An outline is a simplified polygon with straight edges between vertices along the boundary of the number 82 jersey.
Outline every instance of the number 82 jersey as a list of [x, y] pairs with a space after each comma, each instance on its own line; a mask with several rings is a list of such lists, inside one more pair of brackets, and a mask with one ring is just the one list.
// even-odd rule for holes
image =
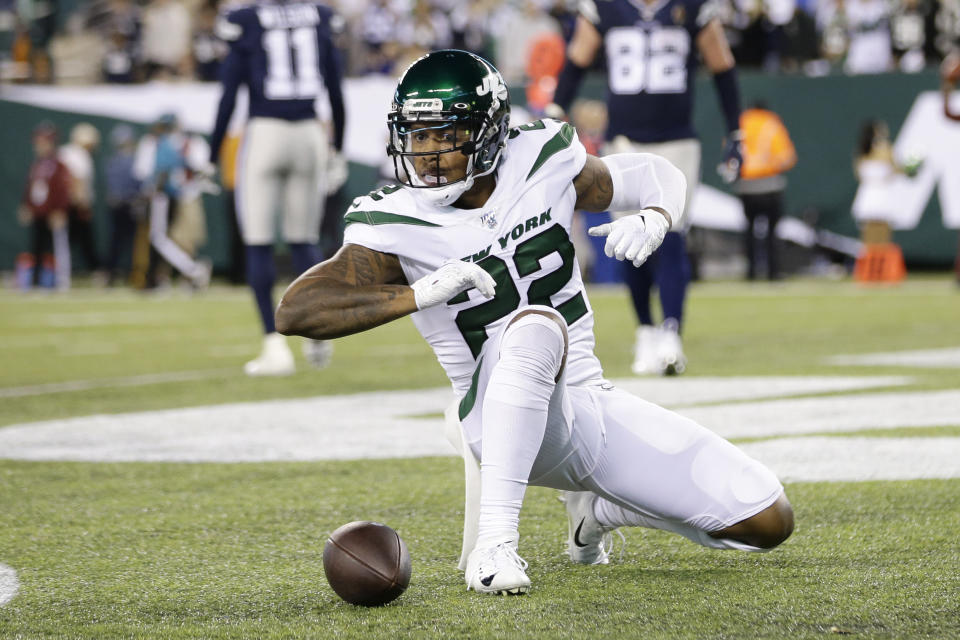
[[449, 258], [474, 262], [490, 273], [497, 285], [494, 298], [484, 299], [475, 288], [461, 293], [446, 303], [419, 311], [412, 316], [415, 326], [431, 346], [458, 393], [466, 393], [486, 340], [501, 329], [511, 311], [533, 304], [554, 307], [566, 320], [570, 340], [566, 371], [567, 384], [577, 384], [601, 378], [603, 369], [594, 354], [593, 314], [586, 295], [570, 236], [576, 197], [573, 181], [585, 164], [586, 152], [571, 125], [544, 119], [511, 130], [497, 170], [497, 185], [484, 207], [470, 210], [434, 205], [411, 188], [388, 186], [355, 200], [345, 216], [344, 244], [356, 244], [397, 256], [409, 283], [436, 271]]
[[607, 81], [609, 120], [607, 140], [622, 135], [636, 142], [649, 143], [697, 137], [692, 124], [693, 88], [697, 63], [696, 36], [719, 12], [715, 0], [656, 0], [648, 4], [643, 0], [581, 0], [579, 13], [589, 21], [603, 37], [608, 73]]

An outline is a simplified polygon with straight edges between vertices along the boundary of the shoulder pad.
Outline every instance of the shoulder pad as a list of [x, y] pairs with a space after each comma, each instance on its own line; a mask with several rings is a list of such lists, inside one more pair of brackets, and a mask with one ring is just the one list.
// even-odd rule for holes
[[[508, 139], [508, 149], [523, 165], [523, 181], [533, 178], [548, 161], [559, 159], [564, 163], [571, 159], [576, 159], [585, 153], [574, 128], [571, 124], [552, 119], [544, 119], [522, 125], [511, 130]], [[577, 171], [583, 166], [580, 161]]]

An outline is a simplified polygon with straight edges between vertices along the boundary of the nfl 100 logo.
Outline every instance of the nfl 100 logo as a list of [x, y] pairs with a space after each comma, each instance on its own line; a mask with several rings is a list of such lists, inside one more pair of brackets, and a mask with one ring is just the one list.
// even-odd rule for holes
[[496, 211], [491, 211], [485, 213], [480, 216], [480, 221], [482, 225], [490, 229], [494, 229], [497, 223], [496, 216]]

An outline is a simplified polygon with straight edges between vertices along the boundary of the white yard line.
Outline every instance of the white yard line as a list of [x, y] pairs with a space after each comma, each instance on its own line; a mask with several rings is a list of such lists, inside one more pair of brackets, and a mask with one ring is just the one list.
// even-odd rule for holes
[[[442, 418], [418, 419], [409, 416], [441, 412], [454, 397], [448, 388], [417, 391], [380, 392], [175, 409], [161, 411], [85, 417], [0, 427], [0, 458], [36, 460], [222, 462], [358, 459], [455, 455], [444, 436]], [[679, 411], [728, 437], [787, 435], [832, 431], [845, 432], [868, 428], [956, 425], [960, 416], [960, 391], [903, 392], [899, 391], [688, 407]], [[960, 438], [851, 438], [809, 437], [749, 443], [742, 446], [791, 481], [960, 477]], [[735, 399], [766, 391], [747, 379], [728, 379], [705, 385], [703, 379], [689, 378], [644, 384], [650, 398], [686, 403], [723, 398], [722, 387]], [[846, 389], [861, 389], [870, 379], [783, 379], [772, 387], [780, 393], [836, 389], [828, 383], [842, 382]], [[876, 378], [872, 381], [889, 386], [891, 378]]]
[[148, 386], [149, 385], [210, 379], [224, 377], [238, 372], [237, 367], [177, 372], [169, 372], [117, 378], [110, 378], [79, 380], [14, 387], [6, 387], [0, 388], [0, 398], [9, 398], [82, 391], [104, 388]]
[[694, 420], [727, 438], [735, 438], [794, 435], [829, 432], [848, 432], [866, 429], [879, 429], [907, 427], [954, 426], [960, 424], [960, 389], [946, 391], [871, 393], [810, 398], [777, 400], [679, 409], [678, 412]]
[[771, 468], [783, 482], [851, 481], [960, 478], [960, 438], [929, 437], [874, 438], [868, 437], [806, 437], [778, 439], [741, 445], [742, 449]]
[[907, 385], [913, 380], [909, 377], [899, 376], [796, 376], [764, 377], [751, 377], [626, 378], [614, 380], [617, 386], [654, 403], [672, 408], [713, 403], [847, 391]]
[[10, 567], [0, 563], [0, 605], [7, 603], [15, 596], [19, 588], [19, 583], [16, 572]]
[[828, 358], [827, 363], [835, 365], [856, 366], [888, 366], [934, 368], [960, 368], [960, 346], [951, 348], [916, 350], [889, 352], [883, 352], [849, 355], [839, 355]]

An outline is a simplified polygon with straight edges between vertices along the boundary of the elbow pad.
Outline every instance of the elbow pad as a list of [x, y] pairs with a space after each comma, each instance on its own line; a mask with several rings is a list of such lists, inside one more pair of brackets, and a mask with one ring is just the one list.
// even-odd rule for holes
[[671, 219], [671, 229], [676, 230], [681, 228], [681, 219], [684, 211], [686, 192], [686, 179], [682, 172], [671, 163], [660, 156], [648, 153], [621, 153], [600, 158], [608, 168], [612, 179], [613, 193], [609, 207], [609, 211], [636, 211], [653, 207], [661, 208], [669, 214]]

